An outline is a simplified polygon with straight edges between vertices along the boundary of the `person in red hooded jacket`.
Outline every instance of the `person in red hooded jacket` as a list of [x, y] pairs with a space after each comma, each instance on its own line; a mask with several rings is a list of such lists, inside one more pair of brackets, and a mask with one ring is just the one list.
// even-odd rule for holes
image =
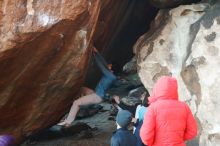
[[150, 105], [148, 111], [145, 115], [144, 119], [143, 124], [140, 131], [140, 136], [144, 144], [148, 146], [186, 146], [184, 141], [194, 138], [197, 134], [197, 126], [196, 121], [193, 116], [190, 109], [187, 104], [178, 100], [178, 90], [177, 81], [175, 78], [168, 76], [163, 76], [158, 80], [153, 89], [152, 96], [149, 97], [149, 101]]

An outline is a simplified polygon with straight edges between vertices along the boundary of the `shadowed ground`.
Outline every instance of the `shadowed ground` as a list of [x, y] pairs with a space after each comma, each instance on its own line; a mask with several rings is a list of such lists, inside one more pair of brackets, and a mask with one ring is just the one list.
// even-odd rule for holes
[[38, 136], [40, 137], [34, 137], [31, 139], [37, 139], [36, 144], [31, 144], [27, 141], [22, 144], [21, 146], [106, 146], [110, 145], [110, 140], [112, 133], [115, 129], [116, 128], [115, 121], [109, 120], [109, 110], [111, 109], [111, 105], [107, 103], [102, 103], [103, 108], [100, 112], [93, 116], [79, 120], [76, 120], [72, 127], [70, 129], [66, 130], [60, 130], [60, 127], [56, 126], [53, 127], [48, 130], [46, 130], [39, 135]]

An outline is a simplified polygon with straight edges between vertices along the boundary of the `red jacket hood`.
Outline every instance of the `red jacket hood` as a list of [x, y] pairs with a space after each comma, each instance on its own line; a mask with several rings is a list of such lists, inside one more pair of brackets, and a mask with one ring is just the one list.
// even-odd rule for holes
[[175, 78], [168, 76], [164, 76], [160, 78], [156, 83], [153, 88], [152, 94], [149, 98], [149, 102], [150, 104], [158, 100], [163, 99], [169, 99], [178, 100], [178, 91], [177, 80]]

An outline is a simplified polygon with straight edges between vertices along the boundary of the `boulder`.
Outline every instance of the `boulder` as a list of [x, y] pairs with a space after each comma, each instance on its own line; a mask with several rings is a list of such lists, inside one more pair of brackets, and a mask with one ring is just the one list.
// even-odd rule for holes
[[[115, 0], [56, 0], [51, 1], [47, 0], [42, 1], [28, 0], [0, 0], [0, 7], [0, 84], [0, 134], [10, 134], [15, 136], [18, 142], [25, 137], [56, 124], [69, 109], [73, 101], [77, 96], [79, 89], [83, 84], [89, 63], [93, 64], [90, 59], [93, 42], [97, 49], [104, 50], [105, 57], [109, 60], [120, 62], [120, 67], [132, 57], [132, 44], [136, 41], [137, 37], [148, 29], [150, 22], [157, 12], [157, 9], [149, 5], [148, 1], [144, 0], [137, 0], [133, 1], [127, 0], [123, 1]], [[88, 73], [92, 77], [92, 81], [100, 76], [96, 71]], [[128, 34], [123, 33], [128, 31]], [[97, 84], [94, 81], [93, 85]]]
[[179, 97], [181, 101], [185, 101], [190, 107], [195, 117], [196, 117], [199, 128], [199, 133], [193, 144], [189, 142], [189, 145], [212, 146], [220, 145], [220, 116], [218, 112], [220, 109], [220, 93], [218, 87], [220, 84], [219, 71], [220, 57], [220, 36], [220, 5], [218, 1], [215, 5], [210, 5], [206, 3], [194, 5], [181, 6], [171, 10], [161, 10], [155, 20], [150, 31], [141, 37], [137, 42], [134, 49], [139, 52], [138, 55], [138, 71], [141, 79], [146, 88], [151, 92], [153, 86], [158, 78], [164, 75], [171, 75], [177, 78], [179, 87]]
[[83, 82], [88, 64], [91, 50], [91, 42], [99, 14], [100, 6], [100, 1], [76, 0], [56, 0], [50, 1], [46, 0], [42, 1], [26, 0], [1, 0], [0, 5], [0, 93], [0, 134], [10, 134], [15, 136], [18, 141], [27, 136], [39, 130], [55, 124], [70, 107], [74, 98], [76, 98], [77, 93]]

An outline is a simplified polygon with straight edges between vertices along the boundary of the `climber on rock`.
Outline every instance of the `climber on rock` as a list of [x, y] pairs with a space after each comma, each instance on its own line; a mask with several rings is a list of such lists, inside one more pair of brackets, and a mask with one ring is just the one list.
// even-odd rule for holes
[[93, 104], [97, 104], [102, 102], [105, 95], [106, 90], [109, 88], [116, 79], [116, 77], [113, 72], [112, 68], [112, 64], [107, 64], [105, 60], [97, 50], [98, 49], [94, 48], [93, 51], [94, 58], [97, 65], [103, 74], [95, 89], [95, 91], [89, 88], [84, 88], [84, 93], [87, 93], [87, 95], [82, 96], [78, 99], [73, 102], [72, 106], [68, 115], [66, 119], [62, 122], [61, 122], [57, 124], [63, 126], [67, 127], [71, 126], [71, 123], [75, 120], [78, 110], [79, 112], [80, 106]]

